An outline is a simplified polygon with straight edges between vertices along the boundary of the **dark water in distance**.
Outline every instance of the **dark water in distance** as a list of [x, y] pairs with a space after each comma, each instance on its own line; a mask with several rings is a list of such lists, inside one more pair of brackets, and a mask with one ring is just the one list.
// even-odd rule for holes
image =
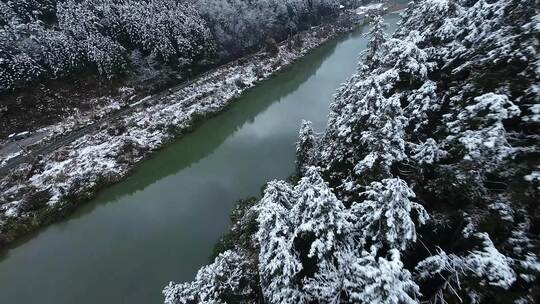
[[[228, 228], [230, 210], [236, 200], [260, 194], [261, 187], [269, 180], [286, 178], [294, 171], [294, 153], [298, 130], [302, 119], [311, 120], [315, 129], [322, 132], [326, 123], [329, 104], [337, 87], [355, 72], [358, 53], [365, 48], [366, 40], [361, 30], [327, 43], [273, 78], [248, 91], [224, 113], [203, 123], [192, 133], [184, 137], [141, 164], [129, 178], [100, 192], [96, 198], [80, 207], [74, 214], [64, 221], [47, 227], [35, 235], [0, 254], [0, 304], [52, 303], [57, 304], [70, 303], [162, 303], [161, 289], [171, 280], [177, 282], [191, 280], [200, 266], [208, 263], [215, 242]], [[393, 31], [398, 18], [394, 13], [385, 17], [390, 26], [389, 31]]]

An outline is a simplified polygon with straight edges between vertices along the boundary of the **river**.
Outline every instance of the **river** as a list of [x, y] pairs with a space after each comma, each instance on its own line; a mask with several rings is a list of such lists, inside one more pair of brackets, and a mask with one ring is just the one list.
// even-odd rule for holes
[[[269, 180], [287, 178], [294, 170], [295, 143], [302, 118], [311, 120], [315, 129], [322, 132], [326, 123], [329, 104], [337, 87], [355, 72], [358, 54], [367, 45], [362, 30], [358, 31], [328, 42], [282, 72], [245, 93], [225, 112], [203, 123], [195, 130], [140, 164], [126, 180], [100, 191], [96, 198], [85, 204], [66, 220], [48, 227], [9, 248], [0, 254], [0, 303], [19, 304], [153, 303], [162, 303], [161, 289], [170, 281], [182, 281], [191, 280], [200, 266], [208, 263], [214, 244], [229, 226], [229, 212], [236, 200], [252, 196], [259, 196], [261, 187]], [[385, 18], [390, 25], [389, 31], [394, 31], [398, 18], [397, 14], [389, 14]]]

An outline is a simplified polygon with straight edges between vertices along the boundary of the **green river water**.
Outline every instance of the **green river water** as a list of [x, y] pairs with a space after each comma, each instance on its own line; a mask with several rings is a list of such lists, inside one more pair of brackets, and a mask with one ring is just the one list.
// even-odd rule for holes
[[[100, 191], [95, 199], [81, 206], [72, 216], [61, 222], [48, 227], [0, 253], [0, 304], [19, 304], [156, 303], [162, 303], [161, 289], [171, 280], [177, 282], [191, 280], [200, 266], [208, 263], [214, 244], [229, 226], [229, 212], [237, 199], [260, 195], [260, 188], [269, 180], [287, 178], [294, 170], [295, 143], [302, 118], [311, 120], [316, 131], [322, 131], [326, 123], [329, 104], [337, 87], [355, 72], [358, 54], [367, 45], [361, 29], [325, 44], [279, 74], [248, 91], [224, 113], [203, 123], [192, 133], [185, 136], [142, 163], [131, 176], [122, 182]], [[390, 25], [389, 31], [394, 31], [398, 18], [397, 14], [389, 14], [385, 18]]]

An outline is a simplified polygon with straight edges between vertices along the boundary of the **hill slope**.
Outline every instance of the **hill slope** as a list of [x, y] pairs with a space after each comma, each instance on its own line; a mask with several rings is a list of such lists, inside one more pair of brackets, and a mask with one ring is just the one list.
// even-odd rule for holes
[[273, 181], [268, 184], [260, 201], [245, 201], [233, 212], [231, 233], [219, 244], [220, 253], [212, 264], [202, 268], [193, 282], [170, 285], [164, 289], [165, 303], [416, 303], [423, 301], [438, 303], [534, 303], [539, 301], [538, 279], [540, 274], [539, 246], [540, 218], [539, 197], [540, 177], [538, 141], [540, 120], [538, 35], [540, 18], [532, 0], [426, 0], [412, 3], [405, 12], [399, 30], [391, 37], [384, 36], [382, 19], [375, 18], [369, 47], [362, 56], [357, 73], [338, 90], [324, 134], [315, 134], [307, 122], [302, 126], [298, 146], [298, 178], [296, 182]]

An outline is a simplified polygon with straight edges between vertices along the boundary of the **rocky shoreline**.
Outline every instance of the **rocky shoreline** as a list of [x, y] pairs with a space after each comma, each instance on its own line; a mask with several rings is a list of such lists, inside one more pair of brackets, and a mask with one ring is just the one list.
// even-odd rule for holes
[[[134, 166], [170, 142], [193, 129], [196, 123], [223, 111], [245, 91], [288, 66], [325, 42], [343, 33], [354, 30], [359, 24], [358, 17], [352, 13], [344, 13], [333, 22], [320, 25], [295, 35], [275, 46], [232, 62], [203, 74], [194, 80], [152, 98], [145, 98], [131, 105], [126, 114], [93, 126], [91, 131], [62, 146], [25, 163], [18, 164], [0, 179], [0, 248], [41, 227], [64, 218], [80, 204], [94, 196], [99, 189], [119, 181], [128, 176]], [[54, 127], [61, 131], [63, 125]]]

